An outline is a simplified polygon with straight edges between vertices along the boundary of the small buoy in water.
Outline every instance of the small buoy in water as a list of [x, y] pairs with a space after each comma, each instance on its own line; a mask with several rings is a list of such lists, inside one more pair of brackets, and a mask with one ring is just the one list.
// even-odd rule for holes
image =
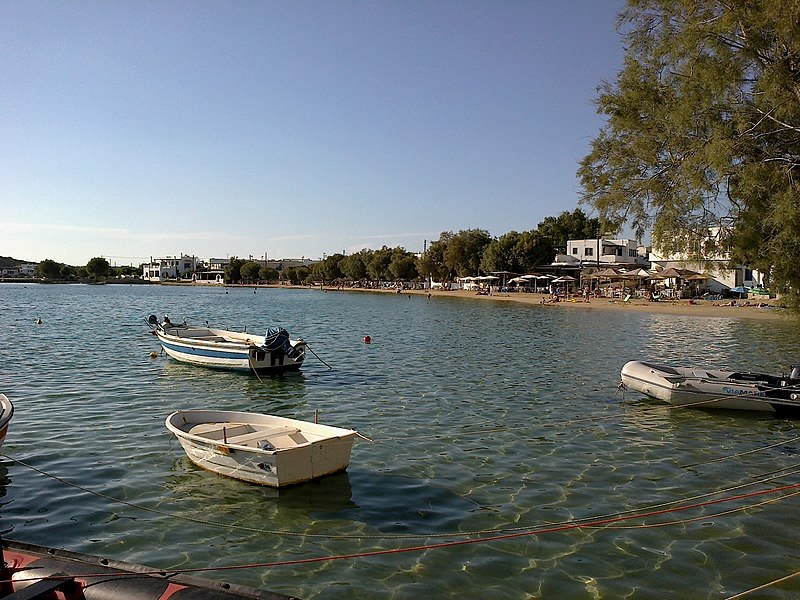
[[368, 334], [366, 337], [365, 335], [363, 339], [364, 343], [369, 344], [371, 343], [371, 338]]
[[37, 324], [43, 324], [43, 320], [41, 318], [37, 318], [35, 322]]
[[149, 356], [154, 359], [158, 357], [158, 353], [156, 351], [152, 351]]

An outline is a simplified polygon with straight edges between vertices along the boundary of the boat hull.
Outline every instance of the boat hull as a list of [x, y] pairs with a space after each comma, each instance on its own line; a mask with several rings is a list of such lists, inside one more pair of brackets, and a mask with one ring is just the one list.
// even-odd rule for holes
[[796, 382], [783, 380], [773, 376], [761, 374], [741, 374], [729, 371], [694, 369], [656, 365], [639, 361], [630, 361], [624, 365], [621, 371], [621, 382], [624, 387], [675, 406], [765, 412], [800, 411], [800, 393]]
[[1, 447], [6, 437], [11, 419], [14, 413], [14, 408], [13, 404], [4, 394], [0, 394], [0, 445]]
[[[278, 488], [294, 485], [346, 470], [349, 464], [351, 451], [356, 431], [268, 415], [227, 411], [188, 410], [175, 412], [168, 417], [165, 423], [167, 427], [177, 438], [190, 461], [202, 468], [218, 474], [251, 483]], [[267, 441], [267, 448], [261, 445]]]
[[[212, 368], [236, 371], [244, 373], [250, 372], [263, 373], [298, 370], [305, 360], [305, 343], [299, 340], [290, 341], [295, 356], [291, 356], [281, 348], [267, 350], [262, 347], [264, 338], [260, 336], [251, 336], [218, 330], [194, 328], [176, 328], [164, 331], [159, 329], [155, 331], [164, 352], [173, 359], [183, 363]], [[217, 335], [198, 337], [203, 332], [212, 332]]]
[[[53, 597], [80, 598], [90, 598], [96, 600], [158, 600], [168, 598], [200, 598], [207, 600], [259, 599], [266, 600], [292, 600], [292, 597], [263, 590], [200, 578], [95, 556], [3, 539], [2, 544], [3, 568], [0, 598], [12, 593], [31, 594], [26, 597], [47, 598]], [[33, 595], [33, 586], [59, 587], [58, 592], [52, 590], [42, 595]]]

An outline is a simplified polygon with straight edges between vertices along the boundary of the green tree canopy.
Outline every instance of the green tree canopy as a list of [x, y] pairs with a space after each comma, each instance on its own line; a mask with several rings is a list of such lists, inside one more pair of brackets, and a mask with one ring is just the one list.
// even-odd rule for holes
[[391, 278], [396, 281], [410, 281], [415, 279], [419, 276], [416, 265], [416, 257], [411, 253], [400, 247], [395, 247], [391, 253], [391, 259], [388, 267], [388, 271]]
[[264, 265], [259, 268], [258, 278], [261, 280], [272, 283], [279, 281], [279, 275], [277, 270], [273, 268]]
[[345, 257], [339, 264], [341, 270], [345, 277], [355, 281], [362, 280], [368, 276], [367, 265], [370, 258], [370, 251], [366, 250], [362, 250], [358, 252]]
[[459, 277], [478, 274], [484, 249], [491, 243], [492, 239], [487, 231], [478, 229], [460, 231], [449, 239], [444, 255], [444, 261], [446, 266]]
[[516, 273], [531, 273], [535, 271], [538, 265], [551, 263], [555, 255], [552, 240], [548, 237], [542, 236], [538, 230], [519, 233], [514, 231], [503, 235], [491, 242], [484, 250], [481, 262], [481, 268], [484, 272], [503, 271], [510, 271]]
[[[722, 246], [731, 251], [731, 258], [766, 273], [773, 283], [787, 290], [794, 306], [800, 307], [800, 106], [800, 0], [762, 0], [758, 2], [727, 2], [719, 0], [630, 0], [619, 21], [627, 49], [624, 66], [615, 81], [602, 83], [596, 103], [599, 112], [608, 119], [578, 171], [584, 190], [581, 201], [591, 204], [614, 228], [630, 222], [639, 236], [651, 230], [653, 245], [665, 252], [691, 252], [698, 259]], [[709, 244], [709, 232], [729, 224], [731, 235]]]
[[226, 283], [237, 283], [241, 281], [242, 277], [241, 271], [242, 267], [245, 263], [244, 259], [235, 258], [234, 256], [224, 268], [224, 278]]
[[425, 252], [417, 261], [417, 269], [420, 275], [426, 278], [430, 277], [435, 281], [447, 283], [452, 281], [454, 275], [445, 263], [444, 256], [449, 241], [453, 236], [452, 232], [442, 232], [439, 239], [432, 242]]
[[543, 238], [541, 242], [546, 244], [548, 239], [552, 252], [548, 261], [552, 261], [556, 251], [566, 252], [567, 242], [571, 239], [590, 239], [595, 238], [606, 232], [598, 218], [590, 218], [579, 208], [571, 212], [565, 211], [556, 217], [548, 216], [538, 224], [537, 232]]
[[65, 264], [61, 265], [59, 274], [62, 279], [69, 280], [75, 278], [77, 274], [77, 269], [74, 267]]
[[37, 264], [35, 271], [36, 276], [48, 279], [55, 279], [60, 278], [62, 265], [51, 259], [45, 259]]
[[338, 264], [345, 258], [340, 252], [326, 257], [323, 261], [312, 266], [311, 274], [314, 280], [324, 283], [329, 283], [342, 278], [343, 274]]
[[294, 285], [298, 285], [306, 281], [311, 276], [311, 269], [305, 266], [298, 266], [296, 267], [290, 267], [283, 270], [281, 274], [282, 278]]
[[370, 256], [367, 266], [367, 273], [371, 280], [378, 281], [384, 281], [392, 279], [389, 268], [392, 258], [392, 251], [385, 244], [381, 249], [373, 251]]
[[258, 262], [248, 260], [241, 265], [240, 270], [241, 276], [243, 281], [249, 283], [254, 283], [258, 282], [261, 266]]
[[101, 257], [95, 257], [90, 259], [85, 268], [89, 275], [95, 280], [106, 276], [109, 272], [110, 266], [107, 260]]

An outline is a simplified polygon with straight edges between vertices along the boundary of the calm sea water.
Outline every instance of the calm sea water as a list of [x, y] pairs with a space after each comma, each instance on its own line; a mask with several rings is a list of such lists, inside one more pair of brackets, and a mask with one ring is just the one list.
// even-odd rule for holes
[[[784, 372], [800, 356], [793, 324], [577, 310], [453, 299], [297, 290], [0, 284], [0, 389], [15, 402], [16, 411], [0, 462], [0, 517], [6, 537], [170, 569], [224, 567], [281, 562], [290, 563], [199, 574], [307, 598], [697, 598], [723, 598], [798, 571], [800, 497], [795, 490], [731, 499], [799, 482], [800, 421], [739, 413], [672, 409], [617, 390], [620, 367], [630, 359]], [[351, 427], [374, 441], [357, 440], [347, 473], [280, 492], [223, 478], [193, 467], [162, 423], [171, 410], [195, 407], [266, 412]], [[144, 321], [151, 313], [256, 332], [277, 323], [303, 339], [332, 369], [310, 356], [301, 373], [262, 378], [207, 370], [148, 355], [159, 347]], [[757, 593], [757, 598], [784, 598], [800, 591], [800, 581], [790, 580]], [[414, 550], [298, 564], [293, 561], [407, 549]], [[687, 510], [641, 515], [689, 504], [703, 504]], [[581, 519], [591, 522], [581, 529], [560, 526]], [[626, 520], [604, 521], [623, 512]]]

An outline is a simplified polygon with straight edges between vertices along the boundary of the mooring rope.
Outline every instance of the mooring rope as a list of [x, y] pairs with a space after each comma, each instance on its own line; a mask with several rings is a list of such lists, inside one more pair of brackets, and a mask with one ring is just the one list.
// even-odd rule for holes
[[800, 571], [794, 573], [768, 582], [758, 586], [727, 597], [725, 600], [733, 600], [744, 597], [750, 594], [767, 588], [800, 575]]
[[[641, 519], [716, 505], [800, 488], [800, 482], [779, 487], [726, 497], [672, 508], [646, 511], [638, 511], [628, 515], [596, 519], [582, 523], [567, 523], [516, 532], [470, 539], [456, 540], [398, 548], [376, 550], [336, 555], [318, 556], [306, 558], [255, 563], [166, 570], [170, 573], [182, 573], [217, 572], [257, 568], [261, 569], [338, 561], [416, 552], [426, 552], [432, 550], [495, 542], [586, 528], [595, 528], [639, 518]], [[108, 573], [91, 574], [81, 574], [81, 578], [110, 577]], [[164, 576], [165, 570], [154, 570], [151, 573]], [[777, 498], [780, 500], [800, 493], [799, 491]], [[703, 515], [706, 520], [716, 515]], [[746, 510], [752, 507], [748, 506], [736, 510]], [[726, 514], [732, 511], [725, 511], [720, 514]]]
[[685, 465], [680, 465], [681, 468], [690, 468], [709, 464], [743, 456], [759, 452], [784, 445], [800, 440], [800, 436], [795, 437], [768, 445], [737, 453], [720, 457], [702, 462], [693, 463]]
[[[496, 529], [438, 533], [429, 532], [387, 535], [353, 534], [342, 535], [318, 534], [280, 530], [271, 530], [235, 524], [222, 523], [190, 516], [177, 515], [168, 511], [141, 505], [90, 489], [55, 475], [46, 472], [19, 459], [0, 452], [1, 456], [44, 476], [89, 494], [138, 510], [198, 524], [252, 533], [301, 538], [319, 538], [329, 540], [386, 540], [467, 538], [486, 535], [507, 534], [528, 530], [530, 526]], [[800, 474], [800, 463], [751, 481], [693, 496], [627, 510], [565, 521], [555, 522], [545, 521], [545, 525], [556, 526], [568, 524], [578, 526], [584, 523], [621, 517], [627, 515], [664, 509], [687, 502], [693, 502], [757, 485], [766, 483], [789, 476]]]
[[332, 370], [332, 367], [321, 358], [316, 353], [306, 342], [305, 344], [306, 348], [321, 362], [326, 366], [327, 366], [329, 370]]

